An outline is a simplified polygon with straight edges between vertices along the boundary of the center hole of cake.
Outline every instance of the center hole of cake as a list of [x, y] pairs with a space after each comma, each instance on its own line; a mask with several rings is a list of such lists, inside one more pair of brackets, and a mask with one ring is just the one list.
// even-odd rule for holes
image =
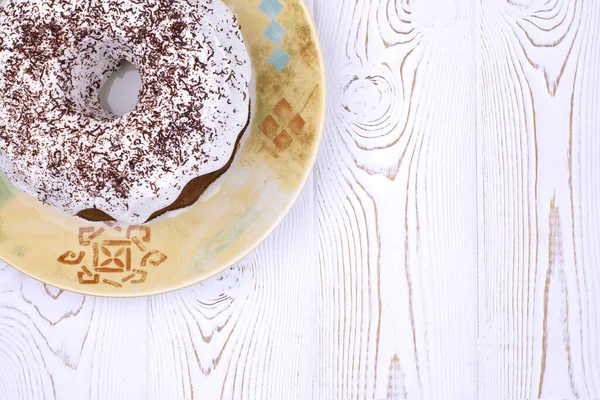
[[132, 64], [126, 60], [122, 60], [119, 67], [102, 86], [99, 93], [100, 101], [103, 109], [118, 117], [122, 116], [134, 110], [138, 103], [142, 82], [140, 74], [137, 68]]

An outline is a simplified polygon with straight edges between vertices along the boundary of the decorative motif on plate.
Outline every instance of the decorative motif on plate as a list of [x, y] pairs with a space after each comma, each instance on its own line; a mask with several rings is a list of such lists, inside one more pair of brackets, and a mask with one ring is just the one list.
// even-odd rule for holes
[[77, 278], [79, 283], [83, 285], [98, 284], [106, 284], [119, 288], [125, 285], [142, 284], [146, 279], [149, 267], [156, 267], [163, 263], [168, 257], [160, 251], [150, 247], [151, 237], [151, 228], [147, 226], [135, 226], [123, 227], [109, 222], [102, 226], [79, 227], [78, 240], [80, 248], [76, 250], [67, 250], [58, 257], [57, 261], [62, 264], [77, 267]]
[[277, 22], [277, 18], [284, 6], [277, 0], [262, 0], [258, 8], [264, 14], [271, 19], [271, 22], [263, 34], [269, 41], [273, 43], [276, 47], [267, 61], [280, 72], [286, 67], [290, 60], [290, 56], [285, 51], [281, 49], [280, 44], [286, 33], [286, 29], [282, 25]]
[[294, 136], [300, 135], [306, 123], [299, 113], [294, 113], [292, 107], [285, 98], [276, 104], [272, 111], [259, 125], [260, 130], [268, 137], [273, 140], [272, 141], [279, 151], [285, 151], [291, 146], [294, 141]]

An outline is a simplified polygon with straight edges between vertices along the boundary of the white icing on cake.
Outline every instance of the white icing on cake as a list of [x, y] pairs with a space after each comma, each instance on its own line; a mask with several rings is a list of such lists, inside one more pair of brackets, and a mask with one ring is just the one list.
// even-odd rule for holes
[[[249, 118], [249, 83], [252, 73], [250, 60], [235, 17], [220, 0], [20, 0], [5, 0], [0, 6], [0, 167], [18, 188], [72, 215], [86, 209], [98, 208], [122, 223], [143, 223], [155, 212], [173, 203], [189, 180], [223, 168], [232, 156], [236, 141]], [[101, 108], [98, 92], [101, 86], [118, 67], [124, 58], [137, 67], [142, 78], [139, 104], [133, 112], [117, 118]]]

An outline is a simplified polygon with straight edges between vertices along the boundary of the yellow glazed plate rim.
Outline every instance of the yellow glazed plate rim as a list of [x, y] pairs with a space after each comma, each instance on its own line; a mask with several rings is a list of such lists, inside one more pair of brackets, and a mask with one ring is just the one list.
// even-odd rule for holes
[[[312, 136], [304, 141], [304, 145], [298, 143], [298, 146], [304, 146], [301, 161], [297, 163], [296, 180], [291, 179], [286, 188], [280, 192], [281, 201], [276, 208], [276, 214], [268, 217], [268, 222], [257, 228], [261, 232], [257, 232], [255, 236], [250, 233], [244, 233], [246, 238], [252, 236], [252, 240], [246, 240], [234, 250], [230, 251], [225, 251], [217, 257], [211, 260], [212, 266], [208, 268], [203, 269], [199, 267], [189, 271], [167, 270], [160, 273], [163, 277], [168, 277], [170, 283], [162, 284], [160, 281], [150, 282], [134, 286], [124, 286], [128, 283], [134, 282], [133, 278], [126, 276], [122, 280], [108, 281], [120, 285], [117, 291], [114, 287], [107, 285], [102, 286], [96, 285], [81, 285], [71, 276], [65, 278], [64, 265], [60, 265], [56, 264], [56, 256], [52, 259], [47, 258], [49, 266], [34, 264], [26, 259], [29, 255], [23, 255], [27, 250], [27, 246], [15, 245], [18, 241], [9, 244], [3, 243], [0, 246], [0, 259], [21, 272], [29, 276], [46, 284], [65, 290], [82, 294], [103, 297], [108, 297], [127, 298], [134, 297], [149, 296], [166, 293], [184, 288], [196, 284], [221, 273], [232, 266], [250, 253], [262, 243], [275, 229], [289, 212], [298, 199], [308, 180], [317, 158], [318, 152], [322, 137], [325, 120], [325, 73], [322, 53], [314, 22], [303, 0], [226, 0], [225, 2], [230, 5], [235, 14], [240, 7], [246, 11], [252, 9], [252, 19], [255, 19], [254, 9], [262, 7], [265, 3], [278, 4], [283, 8], [285, 6], [291, 8], [290, 16], [283, 18], [295, 18], [303, 21], [298, 21], [298, 25], [302, 25], [297, 32], [300, 31], [306, 34], [306, 40], [310, 42], [312, 61], [313, 65], [311, 67], [313, 71], [318, 71], [318, 76], [314, 78], [315, 88], [319, 90], [317, 103], [313, 105], [313, 117]], [[18, 217], [14, 217], [15, 221], [7, 221], [10, 217], [11, 210], [9, 206], [7, 211], [3, 213], [0, 209], [0, 237], [8, 236], [10, 237], [14, 232], [16, 236], [25, 237], [26, 232], [21, 232], [21, 225], [27, 225], [19, 222]], [[259, 135], [253, 131], [262, 130], [266, 121], [274, 121], [270, 114], [266, 115], [261, 110], [260, 100], [257, 109], [253, 110], [253, 125], [247, 129], [254, 135]], [[289, 135], [285, 130], [281, 131], [283, 127], [277, 132], [282, 132], [272, 140], [278, 147], [290, 146], [288, 141], [292, 141], [296, 139], [289, 128]], [[39, 229], [36, 233], [43, 238], [39, 240], [47, 240], [51, 243], [46, 244], [47, 247], [57, 246], [53, 241], [53, 235], [52, 229], [56, 224], [55, 220], [49, 224], [45, 224], [41, 222], [40, 226], [45, 226], [47, 231], [41, 234]], [[267, 49], [274, 54], [270, 59], [275, 56], [275, 52], [281, 53], [280, 42], [274, 46], [271, 44], [264, 45], [260, 44], [261, 50], [254, 50], [249, 43], [249, 46], [254, 65], [255, 61], [255, 53], [259, 51], [263, 52]], [[163, 236], [167, 236], [177, 228], [175, 223], [170, 223], [181, 216], [177, 216], [172, 219], [166, 219], [160, 222], [161, 229], [165, 231]], [[153, 258], [149, 252], [140, 264], [149, 271], [161, 262], [162, 259]], [[17, 196], [18, 200], [24, 203], [23, 208], [32, 209], [38, 209], [45, 206], [38, 205], [36, 200], [26, 198], [29, 196], [21, 195]], [[69, 250], [60, 256], [61, 251], [56, 254], [62, 258], [64, 263], [74, 264], [78, 252]], [[183, 263], [191, 265], [196, 264], [196, 259], [202, 260], [202, 257], [192, 257], [192, 260], [186, 259], [178, 259], [176, 255], [175, 258], [168, 261], [175, 266], [181, 264], [180, 260], [184, 260]], [[264, 24], [270, 29], [272, 24], [279, 25], [277, 18], [271, 15], [270, 25], [268, 19]], [[289, 104], [284, 97], [276, 106], [283, 104], [291, 110], [295, 104]], [[143, 247], [151, 245], [151, 243], [141, 243], [138, 238], [135, 244], [141, 249], [150, 250]], [[39, 215], [34, 213], [28, 211], [27, 218], [31, 221]], [[278, 99], [262, 99], [262, 100], [275, 105]], [[146, 276], [146, 272], [142, 271], [142, 268], [133, 266], [133, 271], [144, 272], [144, 279]], [[190, 243], [192, 239], [186, 239], [188, 247], [196, 246]], [[273, 9], [263, 9], [263, 13], [268, 14]], [[127, 250], [128, 264], [130, 258], [130, 254], [133, 250]], [[129, 238], [129, 230], [125, 228], [122, 233], [127, 232], [127, 238]], [[283, 161], [275, 161], [273, 162], [286, 163], [285, 156], [283, 156]], [[170, 276], [171, 271], [178, 276], [174, 278]], [[224, 178], [229, 174], [236, 171], [229, 170], [225, 175]], [[12, 212], [21, 204], [13, 205]], [[273, 112], [275, 116], [279, 115], [275, 107]], [[75, 244], [69, 244], [67, 248], [74, 248]], [[57, 265], [57, 271], [52, 268], [53, 263]], [[89, 268], [82, 266], [83, 270], [87, 273]], [[281, 74], [284, 78], [281, 78], [283, 83], [287, 75]], [[130, 243], [131, 248], [135, 250], [134, 243]], [[79, 241], [81, 242], [81, 228], [80, 227]], [[242, 148], [249, 146], [253, 145], [246, 143]], [[53, 219], [58, 220], [65, 217], [56, 217]], [[291, 43], [298, 38], [295, 38], [287, 42]], [[311, 94], [306, 102], [308, 103], [313, 94]], [[39, 213], [46, 215], [46, 210]], [[150, 237], [150, 230], [148, 230], [148, 240]], [[135, 231], [136, 227], [128, 227]], [[244, 22], [242, 21], [242, 27], [244, 31]], [[285, 139], [282, 144], [280, 138]], [[257, 97], [260, 95], [257, 88]], [[236, 164], [239, 161], [236, 155]], [[117, 258], [113, 252], [112, 257]], [[296, 140], [296, 142], [302, 142], [302, 140]], [[91, 245], [91, 241], [85, 245]], [[96, 262], [98, 257], [94, 256]], [[307, 28], [311, 32], [306, 32]], [[276, 154], [274, 158], [279, 158]], [[47, 212], [53, 216], [52, 212]], [[193, 234], [188, 237], [193, 238]], [[95, 248], [96, 253], [98, 253], [97, 248]], [[121, 254], [125, 254], [121, 249]], [[83, 274], [80, 270], [78, 274]], [[250, 159], [245, 162], [253, 161]], [[68, 218], [75, 219], [73, 216]], [[81, 225], [82, 221], [77, 222]], [[304, 126], [304, 120], [301, 125]], [[251, 154], [251, 151], [245, 152]], [[39, 258], [32, 257], [35, 260]], [[87, 277], [83, 275], [84, 280]], [[293, 120], [288, 123], [292, 124]], [[304, 47], [301, 51], [305, 51]], [[76, 241], [76, 233], [74, 236]], [[134, 236], [132, 240], [136, 240]], [[80, 279], [79, 283], [83, 283]], [[259, 124], [262, 119], [262, 124]], [[211, 188], [207, 191], [210, 192]]]

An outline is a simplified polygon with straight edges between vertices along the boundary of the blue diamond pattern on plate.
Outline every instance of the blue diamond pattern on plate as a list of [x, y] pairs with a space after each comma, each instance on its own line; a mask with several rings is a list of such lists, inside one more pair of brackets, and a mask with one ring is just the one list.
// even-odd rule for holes
[[277, 18], [283, 7], [283, 5], [277, 0], [262, 0], [262, 1], [258, 8], [266, 15], [273, 20]]
[[269, 41], [273, 43], [276, 47], [268, 61], [274, 67], [280, 72], [286, 67], [291, 57], [283, 50], [279, 46], [285, 36], [286, 32], [285, 28], [279, 23], [276, 20], [280, 14], [284, 6], [280, 2], [279, 0], [262, 0], [258, 7], [265, 15], [271, 19], [271, 22], [263, 34]]

